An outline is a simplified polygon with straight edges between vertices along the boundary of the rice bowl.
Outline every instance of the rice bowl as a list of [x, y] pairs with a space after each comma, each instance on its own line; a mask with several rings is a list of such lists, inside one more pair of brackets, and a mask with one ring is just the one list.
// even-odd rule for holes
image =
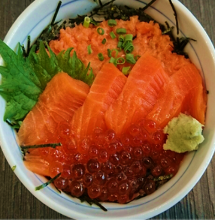
[[[189, 154], [186, 158], [176, 177], [149, 197], [138, 200], [126, 205], [125, 207], [116, 204], [114, 205], [109, 204], [106, 206], [108, 209], [108, 216], [100, 212], [100, 217], [128, 217], [134, 213], [137, 215], [142, 215], [146, 218], [153, 216], [168, 208], [173, 205], [183, 197], [195, 184], [201, 176], [213, 154], [214, 148], [211, 143], [213, 143], [213, 123], [214, 121], [212, 113], [213, 106], [210, 103], [214, 94], [212, 85], [214, 80], [212, 76], [207, 75], [210, 65], [210, 69], [214, 69], [214, 62], [212, 56], [209, 54], [213, 54], [213, 48], [208, 37], [204, 34], [199, 35], [201, 28], [194, 27], [192, 31], [182, 25], [181, 28], [187, 36], [198, 36], [197, 42], [201, 42], [202, 44], [206, 44], [202, 39], [206, 39], [210, 47], [204, 46], [207, 50], [208, 56], [201, 57], [202, 46], [191, 43], [187, 49], [192, 61], [194, 62], [204, 75], [207, 87], [210, 92], [210, 95], [208, 101], [208, 109], [206, 122], [206, 126], [204, 132], [207, 141], [202, 145], [206, 145], [203, 149], [202, 146], [198, 152]], [[43, 178], [37, 176], [27, 171], [22, 163], [21, 158], [15, 158], [15, 155], [20, 155], [19, 149], [14, 138], [11, 144], [12, 148], [6, 148], [7, 144], [7, 138], [10, 134], [14, 137], [13, 131], [5, 124], [1, 121], [1, 140], [3, 150], [11, 166], [16, 164], [17, 168], [15, 172], [20, 179], [26, 183], [28, 188], [36, 197], [40, 197], [47, 205], [67, 216], [79, 218], [82, 208], [86, 209], [85, 213], [89, 215], [98, 215], [97, 207], [91, 207], [87, 205], [79, 203], [76, 199], [72, 200], [65, 195], [62, 196], [58, 194], [50, 187], [40, 192], [35, 192], [33, 188], [43, 182]], [[35, 28], [28, 30], [24, 34], [14, 41], [12, 33], [19, 30], [11, 30], [4, 41], [12, 47], [14, 47], [18, 40], [22, 43], [26, 40], [26, 36], [29, 34], [34, 38], [44, 27], [45, 20], [49, 21], [53, 11], [51, 11], [41, 20], [30, 26]], [[153, 7], [157, 8], [151, 8], [148, 13], [153, 15], [158, 20], [163, 23], [166, 19], [174, 23], [174, 18], [172, 17], [172, 11], [157, 11], [166, 8], [158, 3]], [[65, 12], [70, 5], [74, 6], [75, 1], [68, 1], [62, 5], [62, 10], [60, 11], [59, 18], [64, 15]], [[179, 16], [181, 13], [188, 19], [190, 15], [180, 4], [175, 2]], [[59, 202], [62, 201], [65, 206], [63, 207], [56, 207], [54, 203], [55, 199], [47, 199], [45, 195], [49, 195], [49, 198], [58, 198]], [[72, 203], [78, 207], [77, 213], [71, 213], [64, 207], [69, 207]], [[47, 4], [47, 2], [36, 2], [28, 9], [30, 17], [30, 10], [37, 5], [41, 7]], [[141, 212], [143, 204], [147, 212], [145, 213]], [[178, 192], [176, 195], [172, 196], [176, 187]], [[135, 6], [139, 6], [141, 3], [135, 1]], [[193, 178], [190, 180], [188, 179], [192, 172]], [[3, 116], [4, 109], [3, 107], [0, 112]], [[55, 8], [57, 1], [53, 5], [53, 10]], [[164, 12], [170, 16], [168, 17], [164, 16]], [[167, 202], [160, 203], [160, 199]], [[188, 22], [192, 23], [197, 21], [193, 20]], [[23, 18], [20, 17], [16, 24]], [[154, 207], [159, 207], [155, 212]], [[22, 178], [25, 174], [27, 178]], [[187, 185], [187, 187], [182, 187], [182, 185]], [[206, 64], [205, 59], [207, 59], [207, 66]], [[78, 4], [82, 4], [82, 2], [76, 3]], [[205, 159], [201, 160], [203, 156]], [[182, 180], [184, 184], [181, 184]], [[40, 26], [40, 31], [38, 30]]]

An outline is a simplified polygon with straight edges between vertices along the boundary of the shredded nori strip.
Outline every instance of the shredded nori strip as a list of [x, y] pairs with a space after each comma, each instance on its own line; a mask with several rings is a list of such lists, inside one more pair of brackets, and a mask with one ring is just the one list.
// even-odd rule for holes
[[172, 0], [169, 0], [169, 2], [174, 12], [175, 19], [176, 21], [177, 35], [179, 35], [179, 29], [178, 18], [176, 10], [172, 2]]
[[87, 202], [91, 207], [93, 204], [98, 206], [101, 210], [106, 211], [104, 212], [109, 211], [102, 205], [101, 204], [97, 199], [91, 199], [88, 195], [86, 191], [82, 196], [78, 197], [75, 197], [70, 194], [70, 192], [63, 191], [63, 192], [72, 197], [80, 200], [82, 202], [80, 203]]
[[85, 201], [90, 205], [95, 204], [96, 205], [104, 211], [106, 212], [108, 210], [103, 206], [101, 205], [99, 201], [95, 199], [91, 199], [88, 195], [83, 195], [77, 199], [80, 199], [81, 202], [85, 202]]
[[61, 174], [60, 172], [59, 174], [58, 174], [53, 178], [49, 180], [45, 183], [42, 184], [42, 185], [35, 187], [36, 192], [37, 191], [40, 190], [44, 188], [55, 181]]
[[59, 35], [59, 31], [60, 31], [58, 23], [61, 21], [55, 22], [55, 21], [61, 5], [62, 3], [63, 2], [59, 1], [56, 9], [51, 22], [42, 32], [34, 44], [36, 44], [36, 50], [40, 49], [39, 48], [40, 41], [46, 42], [50, 42], [51, 40], [58, 39]]
[[51, 26], [55, 24], [55, 21], [60, 8], [62, 3], [63, 2], [59, 1], [56, 9], [53, 17], [50, 25], [51, 25]]
[[144, 8], [143, 6], [143, 12], [145, 10], [153, 4], [156, 0], [152, 0], [152, 1], [148, 3]]
[[44, 148], [48, 147], [55, 148], [58, 146], [62, 146], [62, 144], [60, 143], [51, 143], [49, 144], [35, 145], [24, 146], [20, 146], [21, 149], [24, 150], [31, 149], [40, 148]]

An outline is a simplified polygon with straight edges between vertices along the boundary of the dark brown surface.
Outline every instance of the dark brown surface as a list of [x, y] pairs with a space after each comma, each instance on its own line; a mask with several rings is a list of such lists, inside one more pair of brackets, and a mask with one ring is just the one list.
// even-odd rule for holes
[[[54, 211], [47, 207], [30, 194], [26, 188], [22, 184], [13, 173], [6, 160], [1, 150], [0, 151], [0, 219], [6, 219], [10, 218], [17, 219], [66, 219], [66, 217]], [[215, 176], [214, 172], [215, 168], [215, 158], [213, 158], [207, 170], [201, 179], [191, 192], [186, 197], [173, 207], [167, 211], [155, 217], [157, 219], [215, 219], [215, 188], [214, 184]], [[215, 0], [181, 0], [182, 3], [195, 15], [207, 32], [213, 43], [215, 42]], [[4, 38], [9, 29], [12, 24], [21, 13], [33, 0], [0, 0], [0, 39]]]

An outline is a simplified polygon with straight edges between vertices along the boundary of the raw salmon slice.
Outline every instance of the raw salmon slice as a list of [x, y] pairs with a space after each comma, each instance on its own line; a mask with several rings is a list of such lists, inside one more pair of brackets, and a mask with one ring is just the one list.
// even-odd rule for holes
[[26, 167], [26, 168], [35, 173], [43, 176], [50, 176], [49, 167], [49, 163], [45, 160], [40, 157], [42, 156], [35, 156], [29, 157], [31, 156], [26, 156], [25, 159], [24, 163]]
[[181, 112], [187, 113], [196, 118], [200, 123], [204, 124], [205, 120], [206, 102], [206, 94], [203, 85], [202, 79], [198, 70], [194, 65], [190, 63], [183, 67], [173, 75], [171, 77], [163, 92], [156, 103], [151, 112], [147, 115], [147, 119], [153, 120], [162, 128], [174, 117], [179, 116], [177, 115]]
[[73, 116], [74, 112], [82, 105], [89, 91], [89, 86], [81, 81], [71, 78], [68, 74], [64, 73], [58, 73], [47, 85], [44, 91], [39, 98], [38, 102], [34, 107], [28, 114], [24, 120], [18, 133], [20, 145], [30, 145], [50, 143], [56, 143], [58, 140], [58, 126], [62, 122], [66, 122], [70, 121]]
[[76, 138], [76, 144], [79, 145], [79, 141], [88, 136], [92, 135], [94, 129], [98, 127], [104, 130], [106, 128], [105, 124], [104, 115], [107, 110], [112, 103], [117, 99], [121, 92], [126, 82], [127, 78], [111, 63], [105, 64], [97, 75], [88, 95], [82, 107], [77, 110], [74, 115], [71, 123], [71, 127], [75, 134]]
[[118, 134], [120, 134], [126, 130], [132, 123], [135, 123], [146, 116], [150, 111], [153, 107], [164, 85], [168, 80], [169, 78], [163, 69], [162, 64], [159, 60], [153, 57], [148, 53], [139, 58], [139, 59], [131, 71], [122, 92], [116, 101], [110, 107], [107, 111], [105, 115], [105, 120], [108, 128], [114, 130]]

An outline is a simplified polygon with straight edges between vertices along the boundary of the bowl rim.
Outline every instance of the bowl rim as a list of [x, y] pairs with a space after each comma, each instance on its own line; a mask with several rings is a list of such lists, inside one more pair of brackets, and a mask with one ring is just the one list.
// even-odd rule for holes
[[[203, 162], [200, 167], [197, 171], [192, 177], [189, 185], [184, 188], [170, 199], [169, 199], [168, 203], [164, 204], [160, 207], [155, 210], [153, 210], [147, 214], [144, 213], [145, 216], [150, 217], [157, 215], [168, 209], [174, 205], [189, 193], [199, 180], [208, 166], [211, 160], [215, 150], [215, 138], [213, 135], [213, 144], [211, 144], [210, 151], [208, 151]], [[15, 173], [19, 179], [30, 192], [38, 199], [52, 209], [64, 215], [71, 217], [71, 213], [75, 218], [85, 217], [92, 218], [83, 213], [79, 213], [74, 210], [70, 210], [70, 215], [65, 207], [61, 206], [45, 196], [42, 192], [35, 192], [30, 185], [31, 181], [25, 178], [23, 174], [21, 169], [15, 169]], [[12, 37], [19, 27], [20, 22], [24, 19], [35, 10], [38, 6], [44, 2], [44, 0], [36, 0], [27, 7], [17, 19], [11, 27], [4, 40], [5, 43], [10, 43]], [[180, 2], [175, 0], [174, 4], [176, 8], [182, 8], [192, 21], [196, 23], [201, 30], [203, 36], [206, 40], [208, 44], [208, 48], [214, 61], [215, 61], [215, 51], [212, 43], [210, 39], [202, 26], [199, 22], [189, 10]], [[2, 131], [0, 133], [1, 147], [4, 154], [10, 166], [14, 165], [13, 157], [12, 159], [6, 150], [7, 143], [6, 140], [2, 135]], [[134, 217], [141, 217], [142, 213], [126, 217], [123, 217], [124, 219]], [[93, 217], [94, 219], [98, 219], [94, 215]], [[152, 214], [153, 211], [153, 216]], [[1, 127], [0, 130], [1, 131]]]

